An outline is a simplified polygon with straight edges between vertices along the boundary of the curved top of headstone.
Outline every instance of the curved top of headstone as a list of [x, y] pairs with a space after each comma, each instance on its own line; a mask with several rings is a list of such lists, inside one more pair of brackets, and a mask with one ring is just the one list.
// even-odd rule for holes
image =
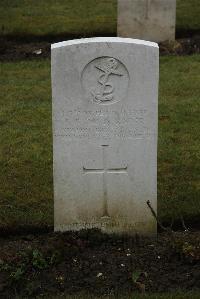
[[158, 44], [157, 43], [143, 40], [129, 38], [113, 37], [96, 37], [94, 38], [86, 38], [70, 40], [52, 44], [51, 47], [51, 49], [74, 45], [79, 44], [98, 43], [102, 43], [102, 42], [106, 43], [108, 42], [117, 43], [121, 43], [136, 44], [141, 45], [158, 48]]

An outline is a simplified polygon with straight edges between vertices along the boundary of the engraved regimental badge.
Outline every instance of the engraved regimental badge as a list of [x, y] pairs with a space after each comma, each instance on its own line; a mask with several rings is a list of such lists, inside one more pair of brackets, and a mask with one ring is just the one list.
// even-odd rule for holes
[[103, 105], [107, 105], [118, 102], [123, 99], [126, 95], [127, 90], [129, 81], [129, 77], [128, 72], [126, 68], [118, 59], [111, 57], [100, 57], [93, 60], [86, 65], [82, 73], [82, 84], [85, 93], [88, 99], [93, 102], [97, 104]]

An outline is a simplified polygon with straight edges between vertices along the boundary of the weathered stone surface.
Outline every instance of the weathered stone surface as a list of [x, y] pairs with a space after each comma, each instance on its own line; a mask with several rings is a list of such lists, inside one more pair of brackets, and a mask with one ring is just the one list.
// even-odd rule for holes
[[52, 45], [52, 82], [53, 104], [53, 134], [55, 221], [55, 231], [76, 230], [87, 228], [99, 228], [106, 232], [152, 234], [156, 233], [156, 223], [146, 203], [149, 199], [156, 212], [157, 158], [157, 102], [158, 80], [158, 47], [155, 43], [123, 38], [93, 38], [62, 42]]
[[137, 38], [147, 40], [158, 42], [175, 39], [175, 32], [176, 10], [176, 0], [118, 0], [118, 36], [125, 37]]

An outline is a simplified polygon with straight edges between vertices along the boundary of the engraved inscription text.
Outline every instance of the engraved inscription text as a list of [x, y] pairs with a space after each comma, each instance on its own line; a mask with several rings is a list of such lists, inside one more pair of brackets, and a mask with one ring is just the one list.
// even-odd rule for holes
[[120, 139], [131, 139], [144, 138], [152, 135], [151, 128], [147, 126], [148, 120], [147, 114], [147, 110], [143, 109], [122, 109], [119, 111], [113, 109], [113, 110], [100, 109], [96, 110], [88, 109], [90, 110], [84, 110], [80, 108], [69, 110], [63, 110], [59, 112], [56, 116], [56, 126], [54, 136], [62, 136], [71, 139], [104, 139], [108, 140], [113, 138]]

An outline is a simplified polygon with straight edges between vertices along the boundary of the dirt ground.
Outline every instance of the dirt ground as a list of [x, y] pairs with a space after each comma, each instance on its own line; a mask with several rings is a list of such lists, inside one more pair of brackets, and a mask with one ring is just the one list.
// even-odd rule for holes
[[26, 235], [5, 237], [0, 239], [0, 298], [15, 298], [16, 295], [32, 297], [44, 294], [76, 294], [82, 292], [87, 292], [97, 295], [120, 294], [131, 294], [135, 292], [144, 292], [148, 293], [157, 292], [168, 292], [178, 290], [196, 290], [200, 289], [200, 232], [177, 232], [172, 234], [166, 233], [160, 233], [157, 239], [153, 239], [110, 236], [103, 234], [97, 230], [92, 230], [75, 233], [70, 232], [61, 234], [57, 233], [51, 233], [36, 235]]
[[[12, 61], [28, 59], [43, 57], [43, 58], [50, 57], [50, 51], [51, 43], [58, 42], [59, 38], [56, 42], [55, 40], [49, 41], [38, 41], [32, 40], [34, 41], [28, 40], [29, 41], [23, 40], [17, 40], [8, 38], [0, 37], [0, 61]], [[200, 53], [200, 34], [190, 38], [186, 38], [178, 39], [173, 42], [164, 42], [160, 44], [160, 54], [163, 55], [170, 55], [168, 54], [177, 55], [189, 55], [197, 53]], [[64, 37], [59, 41], [66, 40]]]

